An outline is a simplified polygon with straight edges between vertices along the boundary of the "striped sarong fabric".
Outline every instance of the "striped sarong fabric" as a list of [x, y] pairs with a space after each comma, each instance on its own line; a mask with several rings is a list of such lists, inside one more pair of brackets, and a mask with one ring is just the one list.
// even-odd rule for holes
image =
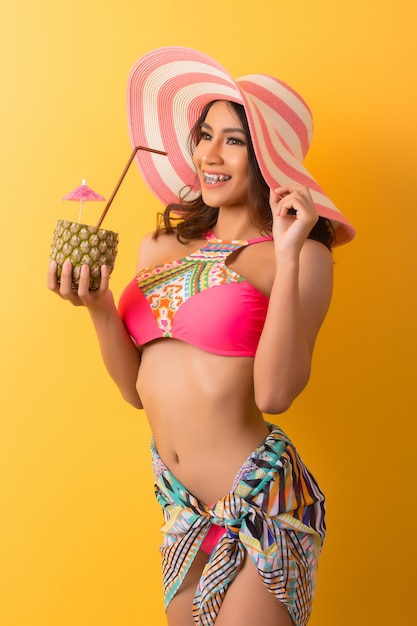
[[163, 582], [166, 607], [178, 591], [187, 572], [204, 539], [213, 523], [225, 527], [226, 532], [216, 545], [203, 571], [194, 599], [193, 615], [195, 623], [201, 626], [208, 626], [214, 623], [228, 587], [237, 574], [246, 556], [252, 559], [265, 586], [279, 600], [285, 604], [296, 626], [305, 626], [311, 613], [318, 559], [325, 535], [325, 519], [324, 496], [312, 474], [306, 468], [288, 437], [276, 425], [268, 424], [270, 433], [264, 441], [248, 458], [239, 471], [230, 492], [212, 506], [208, 506], [197, 499], [183, 487], [161, 460], [152, 439], [151, 448], [155, 478], [155, 494], [164, 512], [165, 523], [162, 529], [164, 540], [161, 549], [163, 560]]

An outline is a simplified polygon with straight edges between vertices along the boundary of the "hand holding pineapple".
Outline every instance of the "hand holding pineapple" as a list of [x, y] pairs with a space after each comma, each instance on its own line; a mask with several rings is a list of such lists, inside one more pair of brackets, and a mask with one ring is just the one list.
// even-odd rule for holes
[[66, 260], [63, 264], [59, 279], [57, 271], [58, 265], [56, 261], [51, 261], [48, 272], [48, 288], [55, 293], [59, 295], [62, 299], [67, 300], [75, 306], [85, 306], [89, 308], [94, 308], [101, 307], [108, 294], [110, 294], [109, 289], [110, 270], [108, 266], [104, 265], [101, 266], [101, 279], [100, 286], [93, 291], [90, 288], [90, 267], [86, 264], [81, 266], [80, 275], [77, 290], [73, 288], [73, 268], [70, 260]]

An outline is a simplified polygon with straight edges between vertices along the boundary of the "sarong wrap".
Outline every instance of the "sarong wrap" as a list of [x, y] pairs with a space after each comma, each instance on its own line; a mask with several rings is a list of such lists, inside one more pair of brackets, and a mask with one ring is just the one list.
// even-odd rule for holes
[[195, 623], [201, 626], [213, 625], [228, 587], [238, 572], [246, 554], [252, 559], [265, 586], [279, 600], [285, 604], [296, 626], [305, 626], [311, 613], [318, 559], [325, 535], [325, 519], [324, 496], [314, 478], [304, 465], [289, 438], [275, 425], [267, 424], [271, 432], [266, 439], [247, 459], [237, 474], [230, 492], [210, 507], [198, 500], [181, 485], [162, 461], [152, 439], [151, 448], [155, 478], [155, 494], [164, 512], [165, 523], [162, 529], [164, 540], [161, 550], [163, 561], [163, 582], [166, 608], [178, 590], [212, 523], [222, 526], [227, 530], [216, 545], [204, 569], [194, 598], [193, 615]]

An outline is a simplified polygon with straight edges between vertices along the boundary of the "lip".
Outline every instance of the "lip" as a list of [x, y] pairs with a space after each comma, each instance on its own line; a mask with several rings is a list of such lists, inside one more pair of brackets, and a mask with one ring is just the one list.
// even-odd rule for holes
[[212, 172], [202, 171], [202, 178], [203, 182], [206, 186], [211, 187], [218, 185], [223, 184], [229, 181], [232, 177], [226, 174], [218, 172]]

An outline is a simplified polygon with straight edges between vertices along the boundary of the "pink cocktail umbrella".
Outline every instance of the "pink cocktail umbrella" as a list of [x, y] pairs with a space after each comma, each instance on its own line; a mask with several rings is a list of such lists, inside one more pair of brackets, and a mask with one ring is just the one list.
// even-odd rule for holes
[[82, 181], [82, 185], [76, 188], [68, 194], [61, 200], [66, 201], [80, 201], [79, 222], [81, 222], [82, 210], [84, 201], [105, 201], [104, 197], [96, 192], [86, 185], [86, 181], [84, 178]]

